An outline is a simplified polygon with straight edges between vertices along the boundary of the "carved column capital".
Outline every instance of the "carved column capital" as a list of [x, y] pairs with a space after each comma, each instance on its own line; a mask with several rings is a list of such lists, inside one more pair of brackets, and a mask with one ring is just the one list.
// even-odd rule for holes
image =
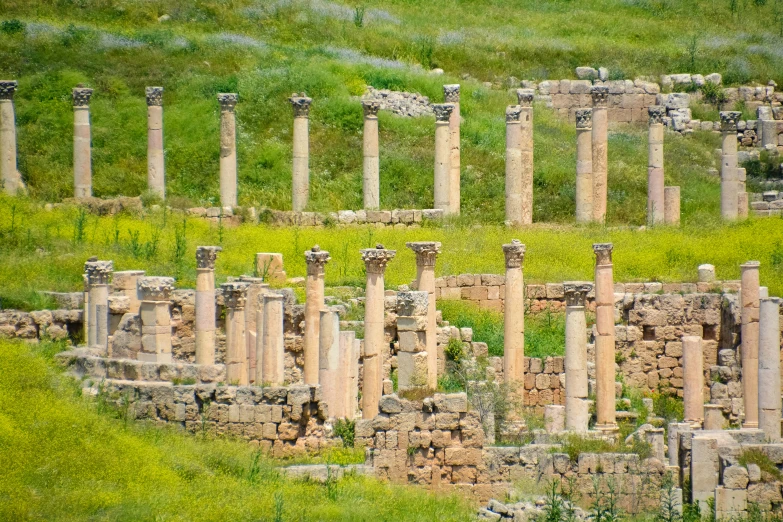
[[362, 104], [365, 118], [377, 118], [378, 113], [381, 107], [381, 103], [376, 100], [362, 100]]
[[448, 122], [451, 115], [455, 107], [453, 103], [446, 103], [442, 104], [433, 104], [432, 106], [437, 122]]
[[196, 252], [197, 268], [214, 270], [217, 256], [219, 252], [223, 251], [222, 247], [216, 246], [198, 246]]
[[73, 107], [88, 107], [90, 103], [93, 90], [94, 89], [81, 87], [77, 87], [72, 89]]
[[171, 277], [143, 277], [138, 279], [137, 284], [137, 289], [140, 295], [142, 301], [168, 301], [171, 293], [174, 289], [175, 279]]
[[218, 93], [217, 96], [222, 112], [234, 112], [236, 105], [238, 101], [238, 93]]
[[245, 308], [247, 297], [247, 293], [250, 283], [238, 281], [222, 283], [221, 288], [223, 292], [224, 301], [226, 308], [237, 310], [240, 310]]
[[607, 107], [609, 91], [608, 87], [604, 86], [594, 86], [591, 88], [591, 92], [593, 107], [598, 108], [605, 108]]
[[584, 108], [582, 109], [578, 109], [575, 111], [576, 125], [577, 129], [592, 129], [592, 108]]
[[397, 312], [399, 316], [409, 317], [426, 316], [428, 311], [429, 299], [429, 293], [425, 291], [402, 291], [397, 293]]
[[522, 107], [532, 107], [533, 102], [535, 93], [534, 89], [521, 88], [516, 90], [516, 93], [518, 101], [518, 105]]
[[162, 106], [163, 102], [162, 96], [164, 91], [163, 87], [146, 87], [145, 89], [146, 101], [148, 106]]
[[377, 244], [375, 249], [365, 249], [361, 250], [362, 259], [365, 263], [367, 273], [384, 274], [386, 266], [396, 255], [396, 251], [387, 249], [381, 244]]
[[663, 124], [663, 119], [666, 115], [666, 110], [665, 106], [659, 105], [653, 105], [648, 107], [649, 125], [658, 124]]
[[440, 252], [441, 246], [441, 242], [407, 242], [406, 247], [410, 248], [416, 255], [416, 262], [417, 266], [431, 267], [435, 266], [437, 256]]
[[316, 245], [304, 253], [307, 266], [307, 274], [319, 276], [324, 274], [325, 268], [325, 264], [331, 260], [331, 258], [328, 251], [322, 251], [318, 245]]
[[87, 283], [89, 286], [100, 285], [108, 285], [113, 272], [113, 261], [87, 261], [84, 266]]
[[522, 107], [519, 105], [512, 106], [507, 106], [505, 114], [507, 123], [520, 122], [521, 118]]
[[596, 256], [596, 265], [608, 265], [612, 264], [612, 259], [613, 243], [597, 243], [593, 245], [594, 252]]
[[18, 86], [18, 82], [14, 80], [0, 80], [0, 100], [13, 100], [15, 92]]
[[721, 121], [721, 130], [727, 132], [737, 132], [737, 124], [741, 117], [741, 112], [737, 111], [722, 111], [719, 113]]
[[563, 282], [566, 306], [585, 306], [586, 298], [587, 294], [592, 290], [593, 286], [592, 282], [578, 282], [573, 281], [569, 282]]
[[289, 103], [291, 103], [295, 118], [308, 118], [310, 107], [313, 100], [304, 93], [293, 93], [289, 99]]
[[524, 255], [526, 251], [526, 246], [517, 239], [513, 239], [510, 244], [505, 244], [502, 246], [505, 257], [505, 265], [506, 269], [515, 268], [522, 268], [524, 259]]
[[460, 103], [460, 84], [447, 84], [443, 85], [444, 95], [444, 101], [448, 103]]

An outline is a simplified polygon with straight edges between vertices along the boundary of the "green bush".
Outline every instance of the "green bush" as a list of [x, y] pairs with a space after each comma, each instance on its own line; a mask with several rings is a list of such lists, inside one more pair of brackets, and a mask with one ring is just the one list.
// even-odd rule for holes
[[758, 466], [762, 473], [762, 480], [766, 482], [777, 481], [783, 481], [783, 474], [766, 454], [762, 450], [753, 448], [754, 449], [746, 449], [742, 451], [738, 459], [738, 463], [746, 468], [750, 464], [754, 464]]
[[337, 419], [334, 424], [334, 434], [340, 438], [341, 438], [344, 447], [349, 448], [354, 447], [355, 433], [355, 421], [351, 419]]

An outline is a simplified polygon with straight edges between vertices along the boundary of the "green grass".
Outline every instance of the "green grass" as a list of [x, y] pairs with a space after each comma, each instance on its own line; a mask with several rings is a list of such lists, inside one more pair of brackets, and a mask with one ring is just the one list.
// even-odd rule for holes
[[[239, 441], [204, 438], [169, 429], [131, 423], [127, 425], [107, 413], [98, 413], [95, 401], [82, 398], [77, 384], [54, 371], [46, 360], [56, 348], [49, 345], [34, 347], [17, 342], [0, 341], [0, 461], [8, 463], [0, 477], [0, 520], [95, 520], [128, 521], [151, 520], [388, 520], [471, 520], [472, 510], [466, 503], [452, 496], [430, 494], [421, 489], [386, 485], [369, 478], [349, 477], [327, 486], [283, 478], [275, 468], [277, 462], [258, 456], [250, 445]], [[282, 517], [275, 517], [279, 507]]]

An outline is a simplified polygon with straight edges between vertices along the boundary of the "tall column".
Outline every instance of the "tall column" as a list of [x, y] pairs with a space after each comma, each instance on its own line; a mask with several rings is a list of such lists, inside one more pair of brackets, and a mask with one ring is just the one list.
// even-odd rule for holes
[[576, 171], [576, 222], [591, 222], [593, 218], [593, 184], [592, 161], [592, 108], [576, 109], [576, 156], [577, 160]]
[[756, 261], [748, 261], [740, 266], [741, 270], [741, 287], [740, 291], [741, 315], [741, 358], [743, 393], [745, 416], [743, 426], [747, 428], [757, 428], [759, 424], [758, 413], [759, 409], [758, 402], [759, 335], [759, 288], [760, 284], [759, 273], [760, 262]]
[[742, 113], [738, 111], [720, 111], [722, 137], [721, 160], [721, 218], [729, 220], [737, 219], [738, 209], [737, 134], [737, 125]]
[[329, 415], [336, 418], [341, 411], [341, 397], [338, 391], [339, 385], [337, 374], [340, 356], [340, 336], [339, 313], [324, 308], [320, 313], [319, 360], [319, 378], [323, 399], [327, 403]]
[[592, 128], [592, 164], [593, 186], [593, 220], [604, 224], [607, 210], [608, 170], [608, 111], [607, 107], [608, 95], [608, 87], [602, 86], [593, 86], [591, 92], [593, 105]]
[[17, 150], [14, 103], [13, 99], [17, 86], [17, 81], [0, 80], [0, 183], [7, 194], [14, 195], [23, 188], [21, 177], [17, 169]]
[[238, 101], [238, 93], [219, 93], [217, 97], [220, 105], [220, 199], [222, 207], [237, 207], [237, 163], [236, 140], [236, 126], [235, 107]]
[[349, 370], [350, 381], [347, 391], [347, 417], [353, 419], [359, 410], [359, 360], [361, 356], [362, 346], [362, 340], [354, 337], [351, 355], [351, 364]]
[[461, 120], [460, 107], [460, 84], [449, 84], [443, 86], [444, 92], [444, 102], [453, 104], [454, 107], [449, 117], [450, 151], [449, 201], [452, 215], [460, 215], [461, 198], [460, 131]]
[[248, 385], [248, 373], [247, 369], [248, 363], [246, 349], [245, 311], [248, 283], [242, 282], [228, 282], [221, 285], [226, 309], [225, 327], [226, 335], [226, 363], [227, 379], [229, 384]]
[[140, 312], [142, 328], [142, 335], [141, 350], [137, 356], [138, 360], [147, 362], [172, 363], [172, 345], [171, 341], [172, 333], [170, 310], [170, 294], [174, 289], [175, 279], [170, 277], [144, 277], [138, 280], [138, 288], [141, 299]]
[[292, 105], [294, 114], [293, 131], [293, 210], [299, 212], [303, 211], [309, 202], [309, 112], [312, 101], [305, 93], [299, 94], [295, 93], [288, 99]]
[[325, 264], [331, 260], [328, 251], [321, 251], [319, 246], [315, 245], [311, 250], [305, 252], [305, 260], [307, 265], [305, 313], [304, 346], [304, 384], [319, 384], [319, 348], [320, 312], [324, 305], [324, 286]]
[[165, 170], [163, 140], [163, 109], [162, 105], [163, 87], [146, 87], [146, 100], [148, 108], [147, 112], [148, 118], [148, 158], [147, 162], [148, 168], [148, 189], [163, 198], [165, 198]]
[[197, 267], [196, 274], [195, 309], [195, 338], [196, 364], [211, 365], [215, 363], [215, 338], [216, 322], [215, 281], [215, 264], [218, 253], [223, 249], [218, 246], [199, 246], [196, 250]]
[[777, 298], [765, 298], [760, 300], [759, 331], [758, 405], [758, 427], [764, 431], [766, 438], [773, 442], [779, 442], [781, 437], [781, 402], [780, 351], [781, 340], [780, 325], [780, 308], [781, 300]]
[[89, 307], [90, 311], [88, 315], [88, 347], [99, 347], [104, 354], [108, 354], [109, 310], [108, 300], [109, 290], [109, 284], [113, 270], [113, 261], [89, 261], [84, 264], [89, 286]]
[[74, 153], [73, 157], [74, 167], [74, 197], [78, 199], [92, 196], [91, 142], [90, 117], [89, 103], [94, 89], [79, 87], [72, 90], [74, 114]]
[[682, 340], [683, 358], [682, 362], [683, 368], [683, 387], [684, 421], [697, 429], [701, 428], [704, 421], [704, 399], [703, 395], [704, 385], [704, 362], [701, 336], [684, 336]]
[[364, 115], [363, 142], [363, 193], [364, 209], [380, 209], [379, 148], [379, 134], [378, 113], [380, 109], [380, 102], [373, 100], [362, 100]]
[[435, 125], [435, 151], [434, 174], [434, 208], [444, 210], [444, 214], [452, 214], [452, 209], [450, 200], [451, 194], [450, 184], [451, 178], [451, 169], [450, 165], [451, 157], [451, 139], [449, 125], [450, 116], [454, 108], [453, 104], [448, 103], [444, 104], [434, 104], [433, 108], [436, 120]]
[[520, 125], [519, 148], [521, 152], [521, 207], [522, 211], [521, 218], [521, 224], [533, 224], [533, 188], [534, 164], [533, 111], [534, 89], [517, 89], [518, 104], [521, 110], [519, 119]]
[[285, 295], [271, 292], [263, 295], [263, 309], [264, 313], [263, 326], [263, 353], [261, 362], [262, 378], [257, 384], [276, 386], [283, 385], [285, 380], [284, 367], [284, 307]]
[[612, 243], [597, 243], [592, 245], [596, 256], [595, 272], [594, 276], [595, 280], [596, 324], [597, 335], [595, 339], [596, 399], [596, 429], [610, 431], [617, 431], [615, 392], [615, 337], [613, 268], [612, 255], [613, 247]]
[[438, 365], [437, 334], [435, 284], [435, 266], [437, 257], [440, 252], [441, 242], [409, 242], [405, 245], [415, 252], [417, 272], [416, 285], [417, 290], [428, 293], [427, 325], [426, 330], [427, 370], [427, 386], [432, 389], [437, 389]]
[[518, 105], [506, 107], [506, 145], [505, 168], [505, 207], [506, 223], [512, 226], [519, 226], [523, 224], [522, 181], [523, 160], [521, 146], [522, 125], [521, 124], [522, 108]]
[[648, 194], [647, 217], [648, 226], [663, 223], [665, 214], [664, 177], [664, 130], [663, 119], [666, 114], [665, 106], [656, 105], [648, 107], [649, 124], [648, 135]]
[[526, 246], [515, 238], [511, 243], [502, 245], [505, 259], [504, 333], [504, 377], [507, 383], [516, 383], [521, 386], [524, 382], [524, 294], [523, 265]]
[[[355, 331], [341, 331], [339, 335], [339, 353], [338, 368], [336, 378], [338, 385], [338, 396], [337, 400], [340, 408], [339, 411], [330, 414], [334, 417], [353, 419], [356, 410], [355, 399], [352, 400], [351, 395], [353, 393], [352, 384], [352, 378], [354, 355], [354, 350], [356, 346]], [[356, 354], [356, 359], [358, 362], [358, 354]]]
[[680, 186], [669, 186], [664, 188], [664, 222], [668, 225], [679, 225], [681, 213], [680, 210]]
[[247, 352], [248, 370], [248, 378], [250, 383], [254, 383], [257, 375], [257, 365], [261, 362], [257, 359], [258, 337], [263, 330], [258, 321], [259, 316], [263, 319], [259, 297], [268, 290], [269, 285], [263, 282], [263, 278], [244, 275], [239, 278], [240, 281], [249, 283], [246, 300], [245, 313], [246, 348]]
[[566, 430], [580, 432], [586, 432], [588, 428], [589, 416], [587, 361], [587, 336], [585, 312], [586, 295], [591, 290], [593, 285], [588, 282], [564, 282], [564, 288], [566, 307], [565, 344], [565, 359], [566, 381], [565, 385], [566, 399], [565, 403], [566, 411]]
[[387, 264], [396, 254], [396, 250], [387, 250], [380, 243], [373, 249], [361, 249], [362, 258], [365, 264], [366, 270], [365, 315], [365, 350], [363, 372], [362, 403], [362, 416], [366, 419], [375, 417], [378, 412], [378, 405], [382, 390], [382, 358], [383, 354], [385, 313], [384, 306], [384, 274]]

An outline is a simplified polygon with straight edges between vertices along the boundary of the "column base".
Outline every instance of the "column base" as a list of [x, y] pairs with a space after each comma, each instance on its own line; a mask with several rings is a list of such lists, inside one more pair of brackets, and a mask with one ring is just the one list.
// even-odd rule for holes
[[608, 434], [613, 433], [619, 433], [619, 426], [615, 423], [608, 423], [604, 424], [596, 424], [593, 430], [603, 432]]
[[691, 430], [701, 430], [703, 427], [703, 419], [699, 419], [695, 420], [691, 419], [684, 419], [683, 422], [689, 425]]
[[757, 422], [745, 422], [741, 425], [743, 429], [758, 429], [759, 427], [759, 423]]

